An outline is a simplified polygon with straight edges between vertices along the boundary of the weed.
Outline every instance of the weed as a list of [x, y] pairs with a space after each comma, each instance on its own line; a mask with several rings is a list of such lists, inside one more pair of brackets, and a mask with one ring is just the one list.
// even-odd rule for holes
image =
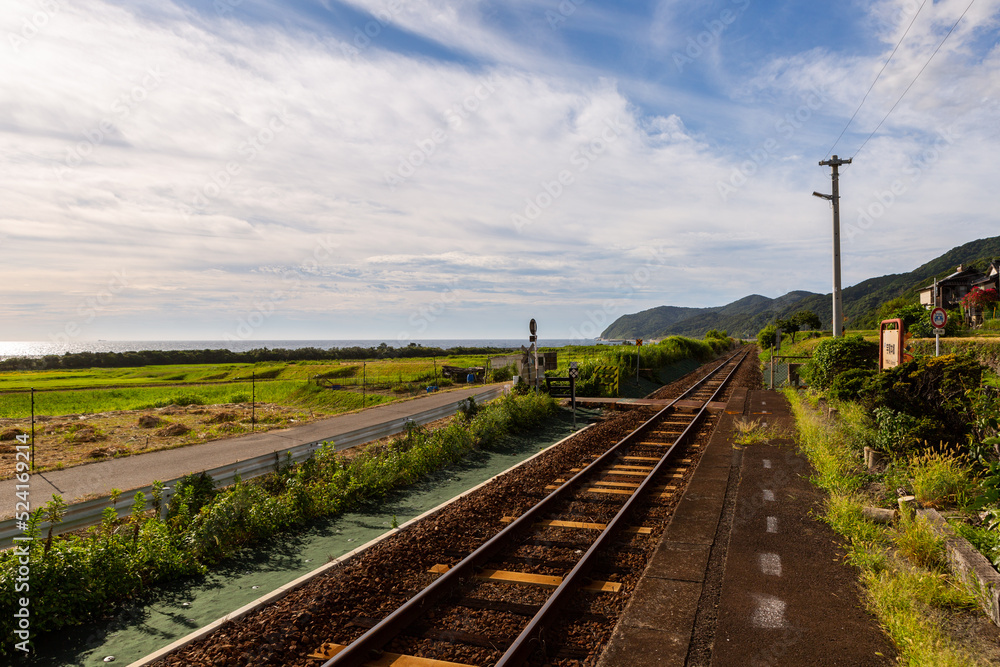
[[734, 444], [746, 446], [766, 443], [770, 436], [769, 429], [764, 425], [760, 419], [750, 420], [742, 417], [734, 421]]
[[964, 506], [968, 504], [975, 486], [970, 467], [964, 457], [952, 455], [943, 451], [930, 451], [925, 454], [912, 457], [909, 463], [909, 470], [913, 480], [913, 490], [917, 500], [926, 505], [935, 507], [950, 506]]
[[913, 563], [929, 570], [941, 572], [946, 571], [945, 548], [945, 542], [934, 530], [925, 516], [918, 516], [913, 519], [902, 521], [896, 532], [892, 537], [893, 542], [899, 553]]

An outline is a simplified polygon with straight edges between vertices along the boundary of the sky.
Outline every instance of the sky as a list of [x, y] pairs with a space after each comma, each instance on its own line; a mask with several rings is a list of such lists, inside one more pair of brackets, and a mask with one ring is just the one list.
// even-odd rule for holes
[[[599, 0], [213, 0], [5, 0], [0, 34], [0, 341], [191, 340], [522, 338], [535, 317], [541, 339], [593, 338], [618, 316], [661, 305], [718, 306], [753, 293], [776, 297], [792, 290], [831, 291], [832, 206], [811, 194], [831, 190], [828, 155], [854, 159], [841, 172], [843, 284], [911, 270], [954, 246], [996, 234], [996, 156], [1000, 153], [998, 24], [1000, 0], [891, 0], [826, 3], [752, 0], [606, 2]], [[965, 15], [923, 72], [930, 56], [964, 11]], [[912, 82], [911, 88], [867, 143], [866, 139]], [[898, 43], [898, 49], [866, 98], [866, 93]]]

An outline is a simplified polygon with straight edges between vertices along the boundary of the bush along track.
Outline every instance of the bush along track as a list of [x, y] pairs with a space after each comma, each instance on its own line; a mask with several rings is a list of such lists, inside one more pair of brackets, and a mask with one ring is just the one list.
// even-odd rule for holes
[[[29, 598], [32, 636], [89, 621], [114, 612], [112, 606], [176, 578], [206, 573], [208, 567], [232, 555], [245, 546], [314, 519], [339, 513], [365, 500], [381, 497], [392, 489], [412, 483], [428, 473], [458, 461], [475, 448], [488, 449], [500, 445], [506, 434], [536, 428], [555, 410], [555, 402], [546, 395], [509, 395], [484, 406], [468, 402], [447, 426], [433, 431], [414, 425], [387, 444], [371, 446], [352, 456], [336, 453], [332, 445], [324, 444], [309, 460], [284, 467], [274, 473], [216, 491], [206, 475], [192, 475], [179, 483], [164, 522], [161, 518], [161, 485], [155, 486], [149, 502], [142, 492], [136, 495], [130, 518], [118, 520], [112, 507], [106, 508], [104, 521], [83, 535], [41, 536], [38, 526], [42, 520], [59, 520], [63, 505], [59, 497], [32, 514], [26, 531], [30, 570], [29, 589], [16, 592], [20, 556], [13, 549], [0, 554], [0, 626], [5, 637], [12, 638], [21, 598]], [[12, 641], [4, 641], [0, 650], [5, 655], [14, 653]]]

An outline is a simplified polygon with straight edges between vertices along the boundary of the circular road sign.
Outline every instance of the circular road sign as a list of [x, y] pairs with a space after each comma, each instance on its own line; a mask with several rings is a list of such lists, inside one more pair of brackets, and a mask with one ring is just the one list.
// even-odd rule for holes
[[934, 309], [931, 314], [931, 321], [935, 328], [944, 328], [947, 322], [947, 312], [942, 308], [939, 307]]

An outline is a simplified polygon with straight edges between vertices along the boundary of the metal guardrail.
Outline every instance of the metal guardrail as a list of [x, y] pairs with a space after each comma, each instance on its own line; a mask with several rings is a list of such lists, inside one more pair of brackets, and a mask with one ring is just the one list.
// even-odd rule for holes
[[[275, 471], [278, 466], [289, 461], [297, 463], [307, 460], [325, 442], [332, 441], [332, 437], [300, 444], [292, 447], [204, 471], [213, 478], [216, 487], [223, 487], [233, 484], [237, 476], [245, 480]], [[403, 432], [407, 421], [411, 420], [419, 424], [425, 424], [454, 414], [462, 401], [455, 402], [408, 416], [346, 433], [336, 437], [334, 444], [337, 451]], [[81, 529], [99, 523], [105, 508], [113, 506], [110, 495], [69, 505], [62, 521], [54, 527], [53, 534], [59, 534]], [[136, 493], [141, 492], [147, 497], [147, 508], [152, 490], [151, 485], [123, 492], [114, 504], [118, 517], [130, 515]], [[15, 518], [0, 522], [0, 549], [10, 548], [13, 544], [13, 538], [23, 533]], [[502, 394], [504, 387], [495, 387], [475, 397], [479, 401], [492, 401]], [[163, 480], [166, 487], [172, 489], [181, 478]], [[41, 525], [41, 535], [47, 534], [49, 523], [44, 521]], [[162, 502], [164, 506], [169, 502], [171, 493], [165, 491]]]

